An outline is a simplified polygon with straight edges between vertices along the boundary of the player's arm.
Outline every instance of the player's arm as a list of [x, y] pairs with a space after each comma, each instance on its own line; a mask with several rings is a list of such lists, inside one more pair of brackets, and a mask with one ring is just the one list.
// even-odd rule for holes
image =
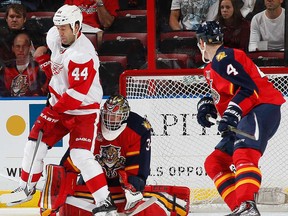
[[[94, 79], [97, 72], [94, 67], [94, 62], [92, 58], [83, 63], [78, 63], [76, 59], [72, 59], [68, 64], [68, 77], [69, 87], [67, 91], [61, 96], [59, 96], [59, 100], [53, 107], [53, 109], [60, 113], [62, 113], [68, 110], [74, 110], [80, 107], [80, 106], [86, 97], [89, 90], [90, 89]], [[57, 92], [50, 92], [55, 94], [57, 98]]]
[[[146, 184], [146, 180], [150, 172], [151, 148], [150, 150], [151, 144], [151, 126], [149, 122], [145, 119], [140, 118], [143, 121], [138, 121], [135, 128], [134, 128], [136, 133], [140, 136], [132, 136], [134, 137], [138, 137], [132, 145], [127, 149], [125, 169], [118, 172], [121, 185], [125, 192], [126, 201], [125, 210], [129, 212], [138, 206], [143, 197], [142, 192], [144, 189]], [[130, 115], [134, 116], [134, 113], [130, 113]]]
[[253, 107], [259, 98], [258, 95], [259, 90], [256, 84], [251, 77], [245, 70], [241, 63], [234, 59], [234, 53], [232, 53], [232, 48], [226, 53], [226, 57], [219, 61], [220, 63], [215, 65], [219, 68], [215, 68], [222, 77], [230, 82], [230, 86], [228, 87], [230, 91], [229, 93], [233, 96], [226, 109], [223, 114], [218, 126], [218, 130], [222, 133], [229, 131], [229, 127], [237, 127], [238, 123], [241, 119], [243, 113], [245, 113]]
[[[145, 182], [148, 177], [150, 173], [151, 150], [151, 126], [149, 122], [145, 119], [141, 118], [136, 118], [132, 120], [137, 123], [135, 127], [131, 126], [137, 135], [132, 145], [130, 145], [128, 149], [126, 149], [127, 153], [126, 154], [126, 165], [125, 169], [129, 171], [129, 175], [136, 175], [142, 178]], [[129, 117], [134, 116], [138, 114], [136, 114], [131, 112]]]

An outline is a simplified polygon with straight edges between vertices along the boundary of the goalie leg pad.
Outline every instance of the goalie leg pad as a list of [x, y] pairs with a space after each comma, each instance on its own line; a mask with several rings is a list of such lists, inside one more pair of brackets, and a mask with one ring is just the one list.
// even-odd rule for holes
[[72, 194], [73, 188], [71, 188], [71, 185], [75, 185], [77, 176], [77, 174], [73, 173], [66, 174], [65, 171], [64, 167], [56, 165], [49, 164], [46, 166], [46, 170], [47, 176], [46, 181], [44, 185], [43, 191], [41, 193], [41, 198], [39, 202], [39, 206], [42, 210], [43, 214], [40, 215], [45, 216], [49, 211], [46, 210], [52, 210], [50, 214], [47, 215], [49, 215], [54, 215], [51, 213], [58, 211], [58, 210], [65, 202], [66, 198], [68, 194]]
[[156, 197], [157, 201], [146, 209], [137, 214], [137, 216], [155, 216], [153, 215], [162, 216], [167, 216], [178, 215], [185, 216], [189, 214], [190, 196], [190, 189], [187, 187], [180, 186], [158, 185], [146, 185], [144, 192], [144, 201], [148, 197]]

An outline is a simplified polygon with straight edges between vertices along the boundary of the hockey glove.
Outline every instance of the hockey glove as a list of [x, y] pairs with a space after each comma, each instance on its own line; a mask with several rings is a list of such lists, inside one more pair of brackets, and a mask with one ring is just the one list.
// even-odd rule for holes
[[210, 128], [215, 123], [211, 123], [208, 119], [209, 116], [216, 119], [217, 117], [217, 111], [212, 98], [210, 97], [204, 97], [198, 102], [197, 107], [198, 112], [197, 115], [197, 120], [199, 124], [203, 127], [207, 127]]
[[[142, 192], [141, 192], [138, 188], [143, 188], [144, 190], [144, 187], [142, 187], [142, 183], [145, 182], [139, 177], [135, 176], [129, 176], [129, 178], [130, 180], [130, 177], [134, 177], [132, 179], [133, 182], [140, 182], [141, 186], [136, 186], [136, 188], [134, 186], [130, 183], [128, 181], [127, 173], [123, 170], [119, 170], [118, 172], [119, 176], [119, 180], [122, 187], [125, 193], [126, 203], [124, 210], [125, 213], [129, 213], [135, 210], [141, 202], [143, 198]], [[136, 189], [137, 188], [139, 190], [136, 190]]]
[[228, 105], [228, 107], [224, 113], [222, 118], [219, 123], [218, 128], [219, 132], [221, 132], [221, 133], [229, 131], [229, 127], [237, 127], [239, 121], [241, 120], [242, 116], [242, 111], [240, 107], [236, 105]]
[[35, 61], [39, 64], [40, 67], [44, 72], [47, 78], [48, 79], [50, 80], [52, 76], [51, 64], [50, 59], [50, 55], [46, 54], [43, 55], [36, 58], [35, 57]]
[[41, 129], [44, 133], [47, 132], [51, 131], [55, 125], [59, 120], [60, 116], [58, 113], [49, 107], [45, 107], [35, 122], [29, 136], [31, 138], [37, 138], [39, 132]]

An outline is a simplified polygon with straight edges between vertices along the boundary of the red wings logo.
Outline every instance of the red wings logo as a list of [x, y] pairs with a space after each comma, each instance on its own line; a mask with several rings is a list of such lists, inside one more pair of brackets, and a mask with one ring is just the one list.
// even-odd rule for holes
[[57, 75], [58, 74], [63, 70], [63, 65], [61, 64], [59, 64], [55, 62], [51, 62], [51, 67], [53, 75]]

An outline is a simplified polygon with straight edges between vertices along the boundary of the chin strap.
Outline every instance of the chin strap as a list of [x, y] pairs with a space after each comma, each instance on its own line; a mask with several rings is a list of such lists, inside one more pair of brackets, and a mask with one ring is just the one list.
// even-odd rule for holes
[[207, 64], [208, 63], [210, 63], [210, 60], [206, 60], [205, 58], [206, 46], [206, 42], [204, 42], [204, 49], [201, 49], [201, 47], [199, 43], [197, 43], [197, 45], [200, 50], [202, 57], [202, 61]]

